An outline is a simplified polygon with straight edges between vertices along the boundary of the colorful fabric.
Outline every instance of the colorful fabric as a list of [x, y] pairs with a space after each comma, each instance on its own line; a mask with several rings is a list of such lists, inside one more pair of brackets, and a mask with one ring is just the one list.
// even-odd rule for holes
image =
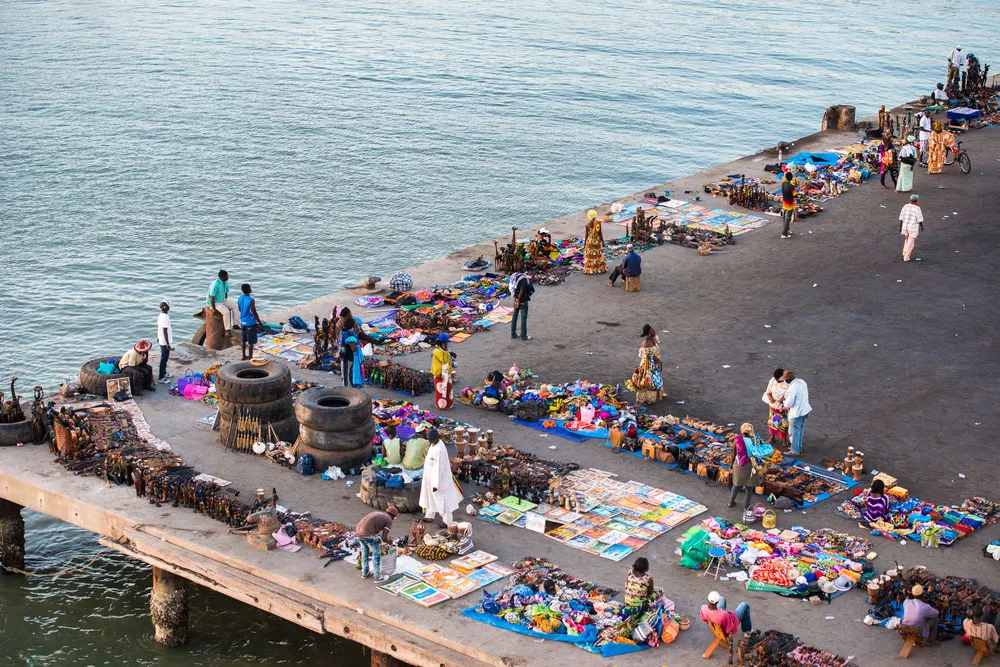
[[651, 596], [653, 585], [653, 579], [648, 573], [641, 575], [636, 575], [634, 571], [630, 571], [627, 577], [625, 589], [625, 607], [639, 607], [648, 602]]
[[588, 222], [586, 229], [586, 241], [584, 249], [584, 263], [583, 272], [586, 274], [604, 274], [607, 270], [607, 265], [604, 255], [604, 243], [601, 220], [595, 218]]
[[636, 392], [637, 402], [650, 404], [656, 402], [662, 398], [662, 363], [660, 347], [657, 340], [652, 346], [642, 346], [639, 350], [639, 365], [635, 370], [632, 375], [626, 382], [626, 387], [630, 390]]
[[955, 145], [955, 137], [952, 133], [945, 131], [934, 131], [930, 136], [928, 143], [928, 174], [934, 174], [941, 173], [945, 160], [947, 151]]

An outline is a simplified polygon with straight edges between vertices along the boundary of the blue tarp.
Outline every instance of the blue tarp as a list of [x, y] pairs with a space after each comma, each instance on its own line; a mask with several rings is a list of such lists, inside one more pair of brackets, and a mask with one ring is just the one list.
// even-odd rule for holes
[[511, 420], [518, 424], [546, 433], [554, 435], [579, 443], [591, 438], [607, 439], [611, 436], [607, 429], [601, 428], [592, 431], [582, 432], [575, 431], [565, 428], [566, 421], [556, 420], [556, 427], [549, 429], [545, 428], [542, 421], [534, 421], [532, 422], [516, 419]]
[[804, 165], [810, 162], [820, 168], [836, 164], [841, 156], [834, 152], [801, 152], [786, 161], [787, 164]]

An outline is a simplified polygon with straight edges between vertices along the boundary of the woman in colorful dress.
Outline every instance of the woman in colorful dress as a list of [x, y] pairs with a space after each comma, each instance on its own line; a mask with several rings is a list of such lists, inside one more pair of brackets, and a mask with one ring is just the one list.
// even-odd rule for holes
[[638, 557], [633, 565], [627, 576], [625, 588], [625, 607], [640, 613], [662, 596], [662, 591], [655, 588], [652, 576], [649, 573], [649, 561], [643, 557]]
[[938, 174], [942, 172], [946, 156], [947, 150], [951, 149], [955, 144], [955, 138], [953, 134], [944, 130], [944, 126], [940, 121], [936, 121], [933, 126], [933, 130], [928, 141], [928, 174]]
[[607, 272], [607, 266], [604, 256], [604, 242], [601, 222], [596, 211], [591, 208], [588, 212], [588, 221], [585, 229], [584, 266], [583, 270], [585, 274], [602, 274]]
[[762, 401], [766, 403], [770, 409], [768, 423], [769, 436], [768, 443], [772, 445], [779, 444], [787, 448], [788, 444], [789, 423], [787, 417], [788, 409], [782, 404], [789, 384], [782, 379], [785, 369], [779, 368], [774, 371], [773, 377], [769, 381], [767, 388], [762, 397]]
[[636, 402], [650, 404], [655, 403], [666, 395], [662, 390], [662, 360], [658, 337], [651, 325], [646, 324], [641, 333], [643, 340], [639, 350], [639, 366], [626, 383], [627, 389], [636, 392]]
[[917, 161], [918, 156], [916, 147], [914, 143], [916, 140], [912, 134], [906, 137], [906, 142], [898, 154], [900, 167], [896, 187], [896, 192], [910, 192], [913, 187], [913, 168]]
[[435, 405], [440, 410], [450, 409], [453, 405], [453, 376], [454, 368], [452, 354], [448, 351], [449, 339], [447, 334], [442, 333], [438, 336], [432, 357], [431, 372], [434, 379], [435, 399]]
[[352, 316], [348, 316], [342, 319], [342, 327], [339, 338], [339, 344], [342, 376], [344, 381], [344, 385], [348, 387], [361, 388], [364, 383], [364, 356], [356, 329], [356, 323]]
[[895, 187], [897, 178], [896, 173], [897, 155], [897, 151], [893, 141], [890, 135], [886, 134], [883, 137], [883, 141], [879, 148], [879, 153], [881, 158], [880, 173], [880, 181], [883, 189], [887, 189], [885, 178], [887, 172], [891, 177]]

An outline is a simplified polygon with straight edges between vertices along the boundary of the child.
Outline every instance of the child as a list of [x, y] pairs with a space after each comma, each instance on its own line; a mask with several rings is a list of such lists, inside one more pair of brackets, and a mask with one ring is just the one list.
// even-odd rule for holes
[[657, 596], [654, 588], [653, 579], [648, 573], [649, 567], [648, 559], [639, 556], [634, 563], [632, 568], [627, 577], [625, 589], [625, 606], [636, 608], [642, 607], [655, 600]]
[[[255, 299], [251, 295], [252, 291], [250, 284], [241, 284], [242, 295], [237, 299], [240, 316], [242, 351], [242, 360], [253, 360], [254, 346], [257, 342], [258, 327], [263, 327], [255, 306]], [[249, 345], [249, 353], [247, 349]]]
[[883, 480], [875, 479], [872, 484], [869, 494], [865, 502], [865, 508], [863, 512], [863, 520], [869, 525], [885, 518], [888, 511], [888, 499], [884, 496], [885, 489]]

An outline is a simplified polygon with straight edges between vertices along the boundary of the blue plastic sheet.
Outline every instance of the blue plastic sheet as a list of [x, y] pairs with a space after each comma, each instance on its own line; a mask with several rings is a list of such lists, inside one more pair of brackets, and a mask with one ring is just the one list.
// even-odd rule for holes
[[578, 635], [541, 633], [529, 629], [523, 625], [511, 624], [494, 615], [478, 612], [474, 607], [463, 610], [460, 614], [466, 617], [489, 625], [539, 639], [582, 645], [592, 644], [597, 638], [597, 629], [593, 626], [587, 626], [584, 633]]
[[583, 433], [571, 430], [564, 427], [565, 421], [556, 421], [556, 428], [547, 429], [543, 426], [541, 421], [536, 421], [532, 422], [516, 419], [511, 420], [518, 424], [546, 433], [558, 436], [574, 442], [580, 443], [592, 438], [604, 439], [608, 439], [610, 436], [609, 430], [603, 428]]
[[819, 168], [835, 165], [840, 160], [840, 155], [834, 152], [801, 152], [786, 160], [787, 164], [804, 165], [810, 162]]

